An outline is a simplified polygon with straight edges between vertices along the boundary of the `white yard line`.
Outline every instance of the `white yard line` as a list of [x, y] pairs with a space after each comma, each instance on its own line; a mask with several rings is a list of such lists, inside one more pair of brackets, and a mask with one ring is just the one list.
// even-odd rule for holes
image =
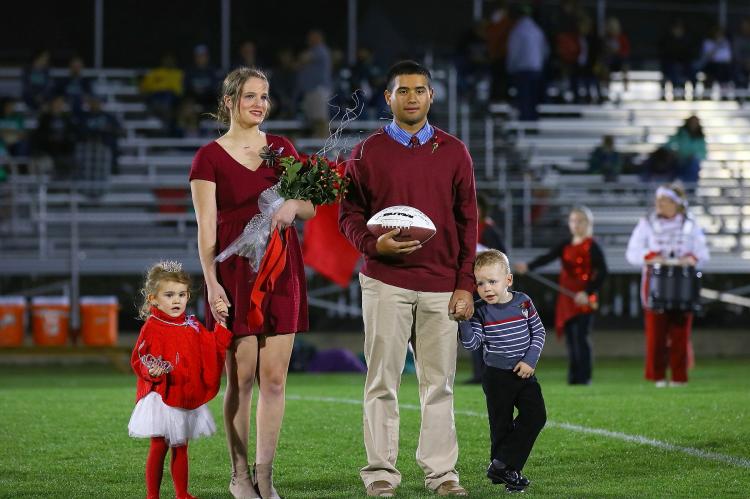
[[[681, 446], [639, 435], [633, 435], [604, 429], [587, 427], [569, 423], [562, 423], [548, 420], [545, 426], [581, 433], [596, 435], [623, 441], [649, 446], [668, 451], [679, 452], [706, 460], [718, 461], [745, 468], [750, 468], [750, 459], [701, 450], [696, 448]], [[328, 397], [313, 397], [288, 394], [285, 398], [292, 400], [344, 404], [362, 406], [362, 400]], [[486, 414], [473, 411], [461, 410], [456, 410], [454, 414], [474, 417], [487, 418]], [[419, 406], [411, 404], [399, 404], [400, 409], [419, 410]]]

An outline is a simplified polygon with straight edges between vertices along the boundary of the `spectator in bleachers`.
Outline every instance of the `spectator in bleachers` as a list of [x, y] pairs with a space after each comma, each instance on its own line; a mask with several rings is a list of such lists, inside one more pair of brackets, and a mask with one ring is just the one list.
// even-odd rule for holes
[[676, 177], [686, 183], [694, 183], [698, 181], [701, 161], [705, 159], [707, 155], [707, 150], [706, 143], [702, 127], [699, 118], [694, 115], [686, 119], [684, 124], [668, 141], [666, 146], [676, 154], [677, 166]]
[[579, 44], [581, 48], [577, 60], [576, 79], [574, 83], [579, 100], [584, 97], [588, 103], [598, 103], [604, 99], [604, 93], [601, 82], [602, 68], [602, 51], [603, 47], [602, 40], [595, 31], [592, 19], [585, 15], [579, 21], [578, 28]]
[[510, 16], [508, 10], [503, 3], [497, 6], [491, 12], [486, 30], [487, 52], [489, 60], [491, 76], [490, 99], [494, 101], [503, 100], [507, 98], [508, 75], [507, 74], [506, 64], [509, 35], [514, 25], [514, 21]]
[[490, 63], [487, 48], [487, 25], [486, 21], [480, 21], [462, 34], [458, 42], [455, 61], [458, 80], [458, 93], [461, 98], [476, 101], [478, 96], [477, 89], [480, 83], [489, 79], [490, 71]]
[[[577, 97], [576, 88], [573, 81], [576, 75], [577, 62], [582, 49], [579, 37], [580, 20], [587, 16], [577, 0], [562, 0], [558, 8], [553, 10], [552, 25], [549, 31], [554, 41], [554, 58], [552, 62], [555, 72], [559, 73], [559, 77], [563, 84], [560, 97], [567, 102]], [[568, 88], [563, 88], [566, 83]]]
[[543, 70], [549, 51], [545, 35], [530, 15], [530, 8], [525, 5], [513, 5], [510, 10], [511, 19], [515, 20], [515, 24], [509, 36], [506, 66], [511, 82], [516, 92], [516, 103], [519, 113], [519, 120], [530, 121], [536, 120], [538, 116], [536, 107], [541, 98], [543, 83]]
[[610, 77], [610, 73], [620, 71], [623, 83], [624, 89], [626, 92], [628, 88], [628, 80], [629, 60], [631, 51], [629, 37], [623, 32], [620, 20], [614, 17], [610, 17], [606, 23], [603, 47], [603, 88], [608, 92]]
[[28, 108], [33, 111], [38, 111], [45, 105], [52, 96], [54, 90], [54, 86], [52, 78], [50, 74], [50, 54], [48, 50], [42, 50], [35, 55], [30, 66], [26, 67], [23, 73], [22, 90], [23, 100]]
[[257, 54], [257, 49], [255, 43], [249, 40], [245, 40], [240, 45], [238, 51], [238, 57], [233, 66], [234, 68], [241, 67], [247, 67], [251, 68], [262, 67], [264, 66], [263, 61], [260, 60]]
[[352, 107], [353, 102], [349, 97], [351, 93], [350, 88], [351, 68], [346, 65], [346, 58], [342, 49], [336, 48], [330, 48], [332, 74], [331, 85], [331, 95], [328, 101], [329, 113], [329, 117], [340, 117], [340, 113], [346, 108]]
[[611, 134], [602, 136], [602, 143], [593, 150], [590, 155], [588, 161], [588, 170], [590, 173], [601, 174], [605, 182], [616, 182], [622, 169], [623, 160], [621, 154], [615, 149], [614, 142], [614, 138]]
[[180, 137], [197, 137], [202, 135], [200, 120], [201, 114], [204, 108], [197, 104], [192, 96], [185, 96], [179, 103], [177, 109], [175, 119], [175, 136]]
[[179, 100], [183, 94], [184, 72], [177, 67], [177, 62], [173, 54], [167, 53], [162, 57], [160, 66], [149, 70], [144, 76], [140, 84], [140, 90], [146, 96], [147, 104], [152, 113], [161, 119], [170, 134], [175, 132], [175, 114]]
[[709, 37], [703, 41], [699, 64], [705, 74], [704, 89], [704, 98], [710, 98], [711, 93], [714, 82], [720, 83], [720, 96], [726, 96], [727, 86], [732, 79], [732, 50], [731, 45], [722, 28], [718, 26], [714, 26]]
[[670, 27], [669, 31], [662, 39], [659, 44], [661, 69], [663, 77], [663, 84], [670, 82], [673, 88], [673, 95], [676, 100], [684, 97], [686, 83], [690, 82], [695, 86], [695, 73], [693, 68], [695, 57], [695, 48], [692, 41], [689, 37], [682, 20], [678, 18]]
[[114, 115], [103, 110], [101, 99], [97, 96], [92, 95], [87, 98], [88, 110], [82, 115], [79, 128], [78, 141], [75, 148], [76, 180], [82, 182], [82, 192], [91, 197], [99, 197], [107, 190], [110, 175], [116, 169], [117, 147], [117, 142], [120, 131], [120, 125]]
[[10, 98], [5, 98], [0, 104], [0, 148], [4, 149], [8, 155], [17, 157], [21, 156], [25, 156], [29, 154], [29, 145], [25, 125], [25, 121], [23, 115], [16, 110], [17, 102]]
[[56, 179], [61, 180], [69, 179], [73, 170], [73, 154], [78, 132], [78, 124], [68, 110], [66, 100], [62, 95], [53, 97], [46, 110], [39, 116], [38, 125], [32, 136], [32, 152], [35, 156], [44, 158], [52, 163], [53, 174]]
[[319, 137], [326, 137], [330, 134], [328, 124], [329, 118], [329, 107], [328, 102], [331, 97], [332, 85], [332, 62], [331, 53], [325, 42], [322, 30], [311, 30], [307, 36], [308, 48], [299, 56], [299, 69], [297, 83], [297, 92], [301, 99], [304, 114], [314, 136]]
[[503, 234], [499, 227], [495, 222], [491, 215], [491, 206], [487, 197], [477, 192], [478, 222], [478, 239], [479, 243], [486, 248], [499, 250], [505, 253], [506, 249]]
[[293, 51], [288, 48], [283, 48], [277, 52], [277, 65], [272, 69], [270, 78], [271, 96], [273, 104], [271, 111], [271, 117], [275, 119], [294, 119], [297, 113], [297, 107], [295, 98], [297, 81], [297, 73]]
[[557, 10], [554, 14], [555, 31], [558, 33], [575, 33], [578, 27], [579, 21], [581, 18], [586, 16], [586, 12], [581, 6], [579, 0], [562, 0]]
[[184, 86], [185, 96], [191, 98], [200, 108], [202, 112], [206, 112], [213, 111], [216, 105], [216, 95], [218, 92], [220, 81], [217, 74], [217, 70], [210, 63], [210, 56], [208, 47], [203, 44], [199, 44], [194, 48], [193, 55], [194, 55], [193, 66], [185, 72]]
[[739, 98], [746, 99], [748, 95], [748, 86], [750, 83], [750, 18], [745, 17], [741, 23], [740, 32], [734, 37], [733, 44], [733, 53], [735, 65], [735, 72], [734, 79], [737, 93]]
[[600, 62], [601, 41], [594, 31], [592, 20], [586, 15], [579, 17], [575, 32], [559, 32], [556, 37], [557, 53], [562, 77], [568, 79], [572, 99], [576, 102], [581, 102], [585, 100], [589, 102], [596, 102], [602, 99], [602, 94], [597, 73], [601, 73]]
[[671, 181], [677, 176], [677, 162], [676, 155], [668, 146], [660, 146], [648, 156], [647, 160], [643, 163], [640, 176], [643, 181], [648, 182], [666, 182]]
[[83, 59], [78, 56], [73, 56], [69, 63], [69, 75], [57, 81], [56, 90], [56, 94], [62, 95], [66, 97], [70, 110], [75, 114], [80, 114], [83, 110], [83, 105], [87, 97], [91, 96], [93, 86], [92, 79], [83, 76], [82, 71], [84, 66]]
[[363, 99], [364, 109], [362, 116], [363, 119], [378, 119], [387, 116], [390, 110], [386, 103], [382, 92], [377, 90], [386, 87], [385, 75], [382, 68], [375, 63], [372, 51], [364, 47], [360, 47], [357, 51], [357, 55], [355, 63], [351, 68], [350, 84], [349, 95], [359, 89], [361, 99]]

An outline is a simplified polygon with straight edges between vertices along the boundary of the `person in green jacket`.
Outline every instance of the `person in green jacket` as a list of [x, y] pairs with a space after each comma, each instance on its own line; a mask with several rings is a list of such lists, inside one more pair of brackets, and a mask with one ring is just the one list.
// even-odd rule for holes
[[702, 127], [697, 116], [693, 115], [686, 119], [684, 124], [667, 142], [666, 147], [674, 152], [677, 157], [677, 178], [686, 183], [694, 183], [698, 181], [699, 177], [700, 163], [707, 155], [706, 143]]

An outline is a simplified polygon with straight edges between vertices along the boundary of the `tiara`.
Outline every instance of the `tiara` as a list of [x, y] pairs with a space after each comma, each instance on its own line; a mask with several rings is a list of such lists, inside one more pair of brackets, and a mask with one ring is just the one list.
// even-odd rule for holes
[[182, 271], [182, 265], [180, 262], [173, 260], [167, 260], [159, 262], [159, 267], [166, 272], [177, 273]]

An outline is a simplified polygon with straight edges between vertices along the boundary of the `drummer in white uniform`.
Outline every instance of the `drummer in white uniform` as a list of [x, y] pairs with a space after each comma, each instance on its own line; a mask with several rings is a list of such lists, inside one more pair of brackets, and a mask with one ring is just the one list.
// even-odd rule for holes
[[680, 386], [687, 383], [687, 378], [690, 337], [693, 315], [693, 311], [671, 310], [659, 311], [648, 308], [648, 267], [657, 264], [686, 266], [699, 268], [707, 262], [710, 256], [704, 233], [687, 211], [687, 200], [683, 189], [679, 183], [661, 186], [656, 190], [655, 211], [639, 221], [629, 240], [626, 257], [629, 263], [643, 268], [641, 295], [644, 310], [646, 345], [646, 355], [645, 378], [654, 382], [657, 387], [667, 386], [666, 370], [669, 364], [671, 372], [670, 386]]

